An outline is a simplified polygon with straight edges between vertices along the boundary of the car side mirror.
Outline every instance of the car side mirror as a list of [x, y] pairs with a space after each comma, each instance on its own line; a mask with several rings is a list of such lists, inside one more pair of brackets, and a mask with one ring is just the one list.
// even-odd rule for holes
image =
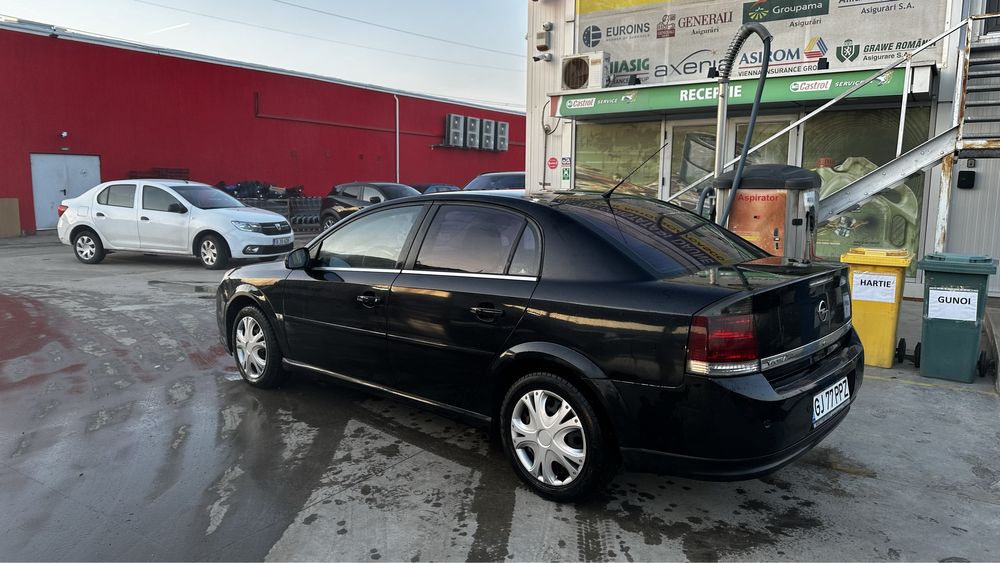
[[381, 198], [377, 196], [374, 196], [369, 199], [370, 203], [375, 204], [379, 203], [383, 200]]
[[304, 269], [309, 263], [310, 259], [309, 250], [303, 246], [294, 250], [287, 255], [286, 256], [284, 262], [286, 268], [291, 270]]
[[187, 208], [183, 205], [179, 203], [172, 203], [168, 205], [167, 212], [182, 214], [187, 213]]

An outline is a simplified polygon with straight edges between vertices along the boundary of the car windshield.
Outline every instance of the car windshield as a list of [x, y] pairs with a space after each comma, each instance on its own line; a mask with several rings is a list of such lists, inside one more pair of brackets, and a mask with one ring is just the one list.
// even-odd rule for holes
[[510, 174], [500, 174], [482, 175], [476, 178], [466, 185], [464, 190], [488, 190], [511, 189], [523, 189], [525, 186], [525, 175], [522, 173], [514, 173]]
[[394, 199], [418, 195], [421, 193], [409, 186], [401, 184], [381, 184], [377, 186], [388, 199]]
[[555, 200], [560, 209], [601, 235], [619, 244], [624, 243], [625, 247], [654, 272], [663, 277], [670, 277], [698, 272], [709, 268], [730, 266], [765, 257], [767, 253], [698, 215], [665, 202], [629, 197], [613, 197], [607, 200], [601, 197], [564, 196]]
[[169, 187], [176, 192], [183, 198], [196, 207], [203, 209], [210, 209], [244, 207], [244, 205], [236, 199], [216, 188], [204, 185], [173, 185]]

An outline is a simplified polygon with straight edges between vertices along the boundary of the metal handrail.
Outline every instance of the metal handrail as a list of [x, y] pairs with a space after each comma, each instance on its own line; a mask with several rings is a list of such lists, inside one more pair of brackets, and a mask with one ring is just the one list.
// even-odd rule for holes
[[[904, 63], [905, 63], [904, 85], [901, 104], [900, 121], [897, 143], [897, 157], [901, 154], [907, 102], [910, 92], [910, 81], [912, 70], [912, 57], [927, 48], [963, 28], [967, 28], [966, 41], [970, 41], [973, 21], [1000, 18], [1000, 13], [973, 15], [965, 20], [883, 67], [864, 80], [805, 115], [751, 148], [747, 153], [753, 153], [792, 130], [813, 117]], [[953, 126], [959, 125], [961, 114], [959, 106], [964, 92], [963, 86], [966, 80], [967, 69], [966, 67], [967, 51], [961, 48], [958, 69], [965, 69], [962, 76], [956, 76], [953, 118]], [[705, 175], [678, 192], [667, 197], [665, 201], [669, 202], [715, 176], [714, 172]], [[726, 162], [724, 169], [738, 162], [738, 157]], [[716, 139], [717, 144], [725, 140]]]

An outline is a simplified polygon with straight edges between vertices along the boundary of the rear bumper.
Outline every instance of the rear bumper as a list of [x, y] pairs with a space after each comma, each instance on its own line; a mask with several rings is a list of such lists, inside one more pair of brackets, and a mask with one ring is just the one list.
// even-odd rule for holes
[[[615, 382], [627, 410], [632, 416], [631, 440], [621, 442], [623, 459], [628, 469], [714, 480], [733, 480], [750, 479], [772, 472], [793, 461], [817, 444], [842, 422], [858, 394], [863, 378], [863, 350], [855, 333], [851, 331], [845, 338], [841, 349], [792, 377], [784, 377], [777, 391], [762, 373], [739, 377], [716, 377], [686, 376], [684, 385], [673, 388]], [[842, 379], [847, 377], [851, 398], [814, 426], [812, 418], [813, 397]]]
[[752, 479], [769, 474], [794, 461], [807, 452], [824, 438], [845, 419], [851, 405], [847, 405], [805, 438], [781, 451], [757, 457], [732, 459], [695, 457], [637, 448], [621, 448], [624, 465], [631, 471], [657, 473], [713, 481], [734, 481]]

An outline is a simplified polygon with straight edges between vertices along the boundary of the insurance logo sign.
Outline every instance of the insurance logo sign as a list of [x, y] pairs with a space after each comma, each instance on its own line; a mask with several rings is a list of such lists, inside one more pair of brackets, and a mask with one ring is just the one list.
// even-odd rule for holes
[[829, 0], [754, 0], [756, 1], [743, 3], [743, 23], [749, 23], [754, 22], [758, 23], [807, 17], [825, 15], [829, 13]]

